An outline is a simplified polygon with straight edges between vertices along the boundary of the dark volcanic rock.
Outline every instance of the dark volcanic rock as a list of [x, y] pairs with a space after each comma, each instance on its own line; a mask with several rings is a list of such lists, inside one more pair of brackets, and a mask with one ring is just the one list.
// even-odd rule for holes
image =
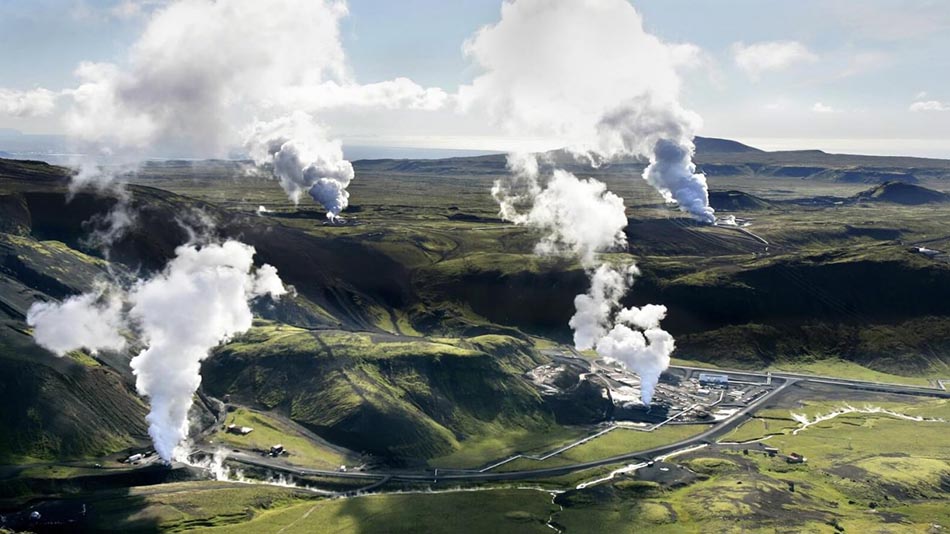
[[855, 199], [859, 201], [865, 201], [886, 202], [909, 205], [950, 202], [950, 195], [942, 192], [903, 182], [890, 181], [855, 195]]

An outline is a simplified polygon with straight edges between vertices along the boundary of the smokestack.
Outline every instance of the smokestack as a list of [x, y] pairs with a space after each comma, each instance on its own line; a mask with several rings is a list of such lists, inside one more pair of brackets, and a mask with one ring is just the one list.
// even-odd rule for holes
[[[266, 264], [252, 272], [254, 247], [230, 239], [222, 244], [211, 244], [200, 247], [191, 243], [176, 248], [176, 255], [159, 274], [139, 281], [126, 292], [114, 287], [106, 300], [100, 291], [73, 297], [61, 304], [35, 303], [28, 314], [36, 342], [60, 355], [77, 348], [119, 350], [125, 347], [121, 332], [134, 326], [146, 348], [131, 360], [137, 391], [150, 399], [150, 411], [146, 418], [156, 450], [164, 460], [170, 461], [184, 451], [178, 450], [187, 436], [189, 411], [200, 382], [200, 365], [213, 348], [250, 328], [253, 320], [248, 302], [265, 294], [278, 298], [286, 292], [275, 268]], [[123, 299], [130, 308], [126, 316], [121, 313]]]

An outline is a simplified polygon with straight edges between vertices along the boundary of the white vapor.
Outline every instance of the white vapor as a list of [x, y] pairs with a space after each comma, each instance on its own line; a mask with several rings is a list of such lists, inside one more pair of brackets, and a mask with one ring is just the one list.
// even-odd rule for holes
[[297, 205], [303, 193], [307, 193], [327, 210], [327, 217], [333, 222], [348, 205], [349, 193], [345, 190], [354, 176], [353, 166], [343, 156], [342, 147], [339, 141], [331, 141], [326, 138], [323, 128], [306, 113], [298, 112], [290, 116], [269, 122], [255, 124], [245, 142], [246, 148], [257, 165], [270, 165], [272, 171], [292, 201]]
[[[711, 224], [716, 220], [709, 202], [705, 176], [695, 172], [693, 138], [701, 119], [678, 104], [679, 68], [695, 65], [702, 54], [696, 46], [667, 44], [645, 31], [640, 16], [627, 0], [509, 0], [502, 5], [500, 22], [483, 27], [465, 44], [464, 51], [483, 71], [471, 84], [460, 87], [456, 101], [463, 111], [487, 113], [510, 132], [518, 135], [556, 137], [573, 156], [597, 166], [633, 156], [650, 161], [642, 177], [663, 196], [696, 219]], [[543, 176], [537, 156], [514, 153], [507, 156], [510, 176], [496, 181], [492, 190], [503, 219], [541, 230], [543, 236], [535, 253], [570, 253], [578, 256], [591, 278], [590, 291], [575, 298], [575, 314], [570, 321], [577, 350], [596, 349], [601, 356], [621, 361], [641, 376], [644, 404], [649, 404], [659, 373], [668, 366], [674, 339], [658, 326], [666, 307], [658, 306], [620, 310], [620, 303], [639, 271], [632, 265], [619, 270], [606, 264], [596, 267], [596, 254], [625, 246], [626, 216], [622, 199], [606, 190], [604, 183], [591, 179], [583, 180], [561, 169], [554, 169], [550, 176]]]
[[188, 413], [193, 403], [193, 396], [200, 383], [200, 364], [214, 347], [251, 327], [252, 315], [248, 304], [251, 299], [266, 294], [278, 297], [286, 292], [273, 267], [264, 266], [255, 273], [250, 272], [255, 248], [232, 240], [199, 248], [193, 245], [180, 246], [162, 273], [136, 285], [128, 294], [131, 304], [130, 317], [141, 329], [143, 341], [148, 347], [132, 359], [131, 366], [136, 377], [136, 390], [150, 398], [149, 430], [159, 455], [169, 461], [188, 432]]
[[226, 154], [227, 149], [240, 141], [237, 136], [249, 117], [268, 108], [280, 108], [279, 94], [290, 89], [317, 85], [329, 79], [344, 79], [346, 70], [339, 35], [338, 21], [346, 14], [345, 3], [316, 0], [276, 0], [270, 3], [253, 0], [178, 0], [153, 12], [143, 32], [131, 48], [126, 67], [108, 63], [82, 63], [75, 73], [82, 83], [72, 94], [75, 104], [67, 118], [68, 131], [77, 138], [115, 151], [128, 151], [143, 156], [149, 151], [172, 149], [180, 156], [212, 157]]
[[70, 297], [60, 303], [44, 302], [36, 302], [28, 309], [26, 323], [34, 328], [33, 336], [36, 343], [61, 357], [68, 352], [81, 348], [96, 352], [100, 350], [120, 351], [126, 346], [126, 340], [120, 333], [124, 325], [121, 296], [104, 285], [100, 285], [91, 292]]
[[667, 202], [676, 203], [681, 209], [700, 221], [709, 224], [715, 221], [714, 209], [709, 205], [707, 183], [704, 175], [695, 171], [695, 165], [692, 160], [695, 150], [692, 133], [700, 119], [694, 113], [684, 110], [676, 102], [658, 106], [649, 95], [632, 100], [604, 116], [598, 125], [599, 137], [599, 147], [592, 157], [617, 158], [625, 154], [648, 154], [650, 163], [643, 173], [643, 178], [660, 193]]
[[310, 87], [298, 87], [286, 89], [282, 94], [283, 105], [290, 108], [306, 110], [311, 112], [328, 109], [351, 108], [406, 109], [434, 111], [443, 108], [451, 98], [442, 88], [424, 88], [407, 78], [401, 77], [391, 80], [367, 84], [359, 84], [351, 82], [338, 83], [334, 81], [329, 81]]
[[695, 63], [698, 53], [695, 47], [665, 43], [645, 31], [639, 13], [625, 0], [517, 0], [503, 3], [500, 22], [482, 28], [465, 44], [464, 51], [483, 71], [471, 84], [460, 87], [456, 100], [463, 111], [487, 112], [511, 133], [524, 136], [552, 136], [563, 140], [565, 148], [598, 164], [631, 156], [646, 159], [651, 165], [642, 176], [668, 200], [679, 202], [680, 208], [702, 222], [713, 223], [704, 175], [694, 173], [692, 139], [700, 123], [699, 117], [678, 105], [680, 82], [677, 70]]
[[[140, 280], [124, 294], [116, 287], [105, 297], [102, 289], [68, 299], [61, 304], [36, 303], [30, 308], [28, 322], [35, 327], [34, 335], [36, 342], [60, 355], [77, 348], [121, 350], [126, 342], [119, 333], [127, 327], [137, 332], [146, 348], [132, 359], [131, 366], [136, 377], [136, 390], [150, 399], [150, 410], [147, 416], [149, 431], [157, 451], [164, 460], [169, 461], [182, 451], [177, 450], [187, 436], [189, 411], [200, 382], [200, 364], [214, 347], [251, 327], [252, 317], [249, 301], [265, 294], [277, 298], [286, 293], [275, 268], [265, 264], [253, 272], [254, 247], [230, 239], [222, 244], [197, 245], [187, 244], [176, 248], [176, 255], [161, 272], [147, 279]], [[128, 314], [122, 314], [123, 301], [129, 306]]]
[[[631, 318], [645, 313], [636, 309], [626, 309], [618, 315], [617, 322], [609, 333], [598, 341], [596, 351], [602, 357], [621, 362], [640, 376], [641, 398], [643, 404], [647, 406], [651, 404], [656, 385], [663, 371], [668, 368], [671, 354], [675, 348], [674, 338], [659, 326], [659, 320], [665, 316], [666, 310], [665, 306], [655, 306], [648, 313], [654, 321], [650, 323], [639, 323], [627, 322]], [[663, 311], [654, 315], [657, 308]]]
[[[140, 161], [148, 157], [226, 157], [245, 141], [243, 137], [254, 124], [296, 123], [299, 112], [310, 113], [331, 109], [373, 108], [434, 110], [443, 107], [450, 97], [441, 89], [422, 87], [405, 77], [363, 85], [354, 80], [347, 65], [340, 35], [340, 21], [348, 12], [345, 2], [338, 0], [174, 0], [163, 6], [150, 6], [144, 31], [131, 48], [125, 64], [83, 62], [75, 71], [80, 86], [65, 92], [73, 102], [65, 117], [67, 132], [83, 152], [112, 161]], [[339, 141], [331, 141], [323, 128], [297, 129], [300, 137], [284, 138], [288, 153], [298, 149], [303, 167], [328, 163], [336, 167], [329, 175], [316, 177], [307, 189], [335, 217], [345, 205], [345, 186], [352, 177], [352, 170], [339, 153]], [[111, 175], [103, 174], [92, 177], [108, 183]], [[296, 203], [301, 194], [294, 189], [288, 192]], [[294, 179], [280, 175], [282, 186]]]
[[533, 155], [509, 154], [508, 165], [515, 180], [498, 180], [491, 191], [499, 203], [502, 217], [512, 222], [540, 230], [544, 235], [534, 250], [540, 255], [575, 254], [586, 267], [593, 265], [595, 253], [619, 247], [626, 243], [623, 229], [627, 223], [623, 199], [606, 190], [605, 184], [593, 179], [580, 179], [567, 171], [556, 169], [544, 185], [539, 184], [538, 162]]
[[610, 321], [611, 317], [619, 306], [619, 302], [632, 284], [633, 277], [640, 273], [633, 264], [624, 272], [613, 268], [607, 264], [603, 264], [590, 273], [591, 286], [587, 293], [576, 296], [574, 302], [576, 311], [568, 324], [574, 331], [574, 346], [579, 350], [589, 350], [594, 348], [599, 340], [605, 335], [610, 328]]
[[644, 405], [650, 405], [655, 387], [662, 372], [668, 368], [675, 345], [673, 337], [660, 327], [660, 321], [666, 316], [666, 306], [649, 304], [642, 307], [620, 308], [620, 299], [627, 293], [639, 271], [634, 265], [618, 268], [604, 264], [590, 273], [591, 286], [588, 292], [575, 298], [575, 313], [569, 323], [573, 330], [575, 347], [579, 350], [595, 349], [598, 355], [609, 360], [618, 361], [639, 375], [641, 383], [641, 399]]
[[50, 115], [55, 107], [58, 94], [43, 88], [39, 88], [27, 91], [21, 91], [10, 89], [0, 88], [0, 115], [6, 115], [18, 117], [37, 117]]

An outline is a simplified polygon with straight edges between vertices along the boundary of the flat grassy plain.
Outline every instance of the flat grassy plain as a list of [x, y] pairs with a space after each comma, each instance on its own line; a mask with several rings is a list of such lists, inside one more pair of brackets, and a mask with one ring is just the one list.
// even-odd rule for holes
[[505, 489], [488, 491], [462, 491], [453, 493], [376, 495], [340, 500], [323, 500], [298, 504], [262, 512], [246, 523], [196, 530], [209, 533], [281, 532], [287, 534], [320, 532], [330, 534], [366, 534], [375, 533], [414, 534], [423, 532], [437, 534], [501, 532], [535, 533], [540, 534], [552, 531], [544, 523], [559, 508], [551, 503], [551, 496], [546, 493], [528, 490]]
[[[876, 382], [931, 387], [933, 379], [925, 376], [907, 376], [883, 372], [866, 367], [854, 362], [834, 357], [826, 357], [815, 359], [806, 358], [796, 361], [787, 361], [777, 362], [758, 370], [807, 374]], [[671, 364], [675, 365], [717, 369], [724, 368], [711, 362], [690, 360], [679, 358], [671, 358]], [[944, 376], [941, 372], [936, 371], [927, 374], [934, 377]]]
[[622, 428], [618, 428], [562, 453], [541, 461], [523, 458], [512, 461], [497, 468], [498, 471], [515, 471], [525, 469], [537, 469], [604, 459], [622, 454], [644, 450], [678, 441], [699, 433], [706, 429], [706, 425], [666, 425], [652, 432], [646, 432]]
[[516, 429], [503, 429], [485, 436], [467, 440], [456, 452], [429, 460], [428, 464], [433, 467], [444, 468], [476, 468], [518, 453], [548, 451], [581, 438], [589, 434], [591, 430], [586, 428], [552, 425], [547, 431]]
[[98, 495], [90, 506], [90, 530], [98, 532], [190, 532], [202, 527], [226, 524], [237, 524], [245, 522], [266, 509], [291, 505], [303, 499], [312, 499], [312, 495], [298, 490], [268, 486], [201, 481], [131, 488], [126, 492], [115, 492]]
[[[950, 524], [950, 500], [942, 488], [950, 474], [950, 450], [945, 439], [950, 423], [905, 421], [881, 414], [849, 414], [818, 424], [791, 436], [791, 430], [799, 425], [790, 419], [788, 410], [771, 410], [769, 422], [782, 416], [789, 417], [779, 428], [769, 427], [767, 432], [784, 431], [768, 439], [766, 444], [805, 455], [809, 460], [803, 465], [788, 465], [782, 456], [771, 458], [762, 454], [705, 449], [676, 459], [702, 475], [702, 479], [679, 489], [670, 489], [641, 498], [592, 494], [585, 505], [567, 506], [554, 520], [568, 532], [620, 532], [631, 531], [651, 533], [697, 532], [860, 532], [928, 532], [933, 526]], [[947, 400], [885, 404], [888, 410], [936, 418], [947, 414]], [[802, 407], [802, 411], [813, 416], [846, 404], [817, 401]], [[765, 436], [762, 419], [753, 419], [736, 432], [748, 436]]]
[[[310, 499], [282, 488], [234, 487], [218, 484], [207, 490], [179, 492], [188, 485], [163, 486], [153, 495], [133, 493], [138, 511], [115, 528], [151, 525], [162, 531], [175, 531], [188, 526], [202, 532], [329, 532], [369, 534], [395, 532], [546, 532], [549, 518], [564, 533], [609, 532], [667, 533], [746, 532], [757, 533], [780, 532], [927, 532], [933, 524], [950, 524], [950, 507], [941, 485], [950, 472], [950, 454], [944, 438], [950, 423], [906, 421], [881, 414], [848, 414], [813, 426], [793, 436], [789, 408], [773, 408], [766, 415], [773, 419], [789, 417], [788, 432], [771, 437], [768, 444], [806, 455], [808, 461], [801, 465], [788, 465], [783, 458], [708, 448], [672, 459], [698, 473], [699, 479], [682, 486], [670, 487], [632, 480], [628, 476], [578, 492], [578, 496], [562, 501], [563, 508], [551, 503], [551, 495], [543, 492], [490, 487], [453, 493], [374, 495], [343, 500]], [[923, 400], [909, 403], [887, 402], [882, 407], [910, 415], [944, 417], [950, 409], [946, 400]], [[814, 401], [793, 409], [812, 417], [854, 402]], [[619, 466], [612, 466], [570, 476], [569, 487]], [[752, 436], [758, 428], [754, 419], [745, 431]], [[115, 510], [133, 501], [113, 500]], [[203, 491], [237, 492], [211, 497]], [[193, 499], [203, 503], [191, 509]]]

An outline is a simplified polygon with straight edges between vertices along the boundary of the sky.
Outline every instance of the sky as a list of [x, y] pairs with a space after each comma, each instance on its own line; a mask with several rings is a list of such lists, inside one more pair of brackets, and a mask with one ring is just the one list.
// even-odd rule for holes
[[[681, 104], [703, 117], [699, 135], [736, 139], [766, 149], [820, 148], [831, 152], [950, 157], [950, 2], [939, 0], [707, 0], [636, 0], [631, 2], [642, 15], [645, 28], [665, 42], [695, 45], [687, 66], [682, 69]], [[108, 62], [123, 65], [152, 12], [163, 7], [164, 0], [2, 0], [0, 9], [0, 127], [32, 134], [61, 134], [68, 104], [63, 97], [40, 113], [29, 113], [15, 96], [42, 88], [57, 93], [78, 86], [75, 70], [82, 61]], [[463, 50], [463, 44], [482, 26], [499, 21], [501, 0], [402, 0], [351, 0], [339, 29], [349, 75], [361, 85], [406, 77], [423, 87], [438, 87], [451, 95], [481, 73]], [[503, 151], [515, 144], [527, 149], [551, 148], [549, 138], [514, 138], [478, 113], [461, 113], [451, 105], [437, 110], [403, 109], [334, 109], [321, 114], [321, 121], [345, 146], [461, 149]]]

